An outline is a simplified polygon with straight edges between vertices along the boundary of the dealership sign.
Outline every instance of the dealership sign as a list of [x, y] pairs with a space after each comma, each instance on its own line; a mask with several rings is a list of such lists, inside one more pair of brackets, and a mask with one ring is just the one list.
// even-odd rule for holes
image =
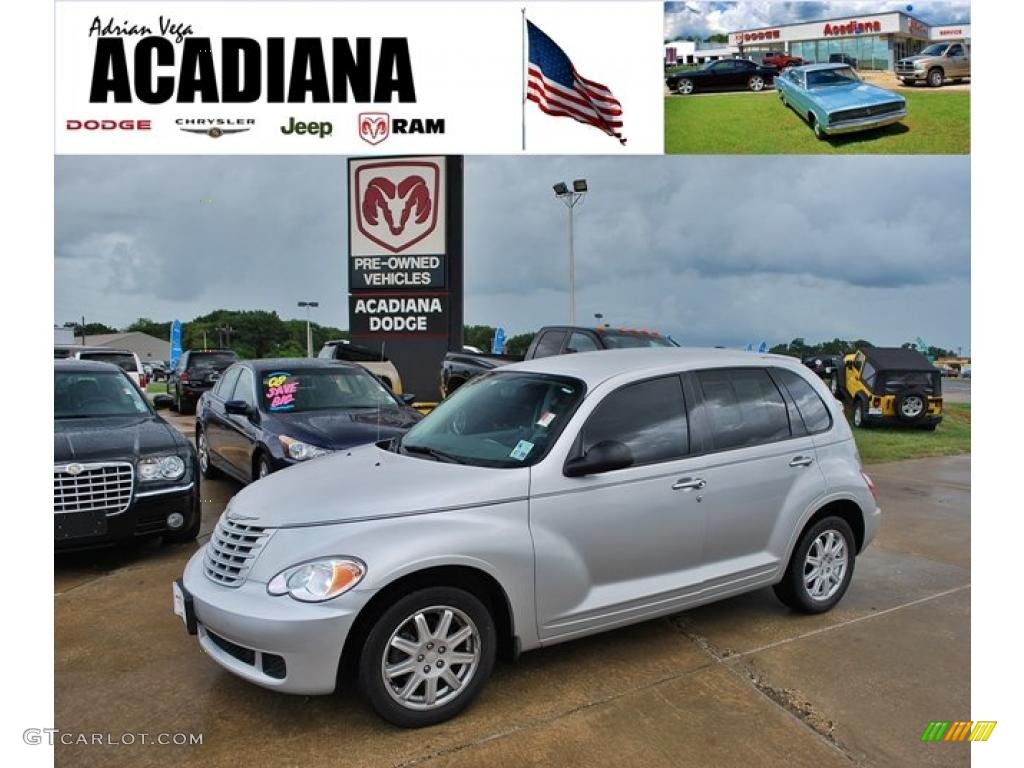
[[406, 388], [429, 400], [436, 391], [437, 371], [446, 350], [462, 348], [462, 157], [412, 156], [380, 158], [353, 158], [348, 161], [349, 295], [349, 325], [352, 338], [375, 346], [383, 344], [402, 376]]
[[843, 22], [837, 24], [825, 23], [822, 33], [824, 37], [837, 36], [846, 36], [863, 34], [878, 33], [882, 33], [882, 25], [879, 20], [867, 21], [851, 20], [853, 21]]

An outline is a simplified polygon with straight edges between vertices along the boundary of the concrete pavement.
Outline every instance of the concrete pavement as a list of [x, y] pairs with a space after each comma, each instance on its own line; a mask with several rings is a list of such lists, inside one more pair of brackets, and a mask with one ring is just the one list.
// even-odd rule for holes
[[[126, 550], [57, 557], [55, 579], [55, 726], [68, 733], [202, 733], [202, 746], [57, 746], [56, 763], [65, 766], [261, 765], [448, 766], [534, 766], [584, 764], [600, 766], [885, 766], [901, 764], [969, 765], [968, 744], [922, 744], [919, 737], [930, 720], [970, 719], [970, 457], [962, 456], [871, 466], [886, 514], [878, 541], [858, 559], [854, 580], [844, 601], [830, 614], [812, 617], [793, 615], [767, 589], [674, 616], [525, 655], [516, 665], [500, 664], [480, 699], [461, 717], [430, 729], [404, 732], [381, 721], [350, 690], [328, 697], [294, 697], [263, 690], [237, 679], [206, 659], [170, 610], [170, 586], [195, 546], [150, 544]], [[220, 479], [204, 483], [204, 541], [236, 485]]]

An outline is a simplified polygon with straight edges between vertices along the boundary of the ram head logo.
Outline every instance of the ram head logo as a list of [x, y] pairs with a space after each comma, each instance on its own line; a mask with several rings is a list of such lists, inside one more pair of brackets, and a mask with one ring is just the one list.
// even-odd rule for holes
[[393, 253], [397, 253], [422, 240], [435, 230], [438, 218], [437, 202], [440, 170], [437, 164], [428, 162], [384, 163], [363, 166], [357, 173], [356, 186], [358, 193], [354, 211], [359, 231], [376, 244]]
[[388, 113], [372, 113], [359, 113], [359, 136], [365, 141], [372, 145], [376, 145], [387, 139], [390, 133], [390, 117]]

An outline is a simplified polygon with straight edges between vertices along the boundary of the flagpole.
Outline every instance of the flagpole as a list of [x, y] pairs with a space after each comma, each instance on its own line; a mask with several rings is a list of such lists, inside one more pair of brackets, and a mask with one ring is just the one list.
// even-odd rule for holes
[[525, 141], [526, 137], [525, 120], [526, 84], [526, 30], [525, 7], [521, 7], [521, 14], [522, 18], [521, 25], [521, 54], [522, 58], [521, 75], [521, 109], [522, 131], [522, 139], [521, 148], [525, 153]]

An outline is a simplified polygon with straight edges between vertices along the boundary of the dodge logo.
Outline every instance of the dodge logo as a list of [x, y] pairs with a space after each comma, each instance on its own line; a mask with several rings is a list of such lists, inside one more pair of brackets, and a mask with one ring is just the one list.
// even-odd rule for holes
[[355, 207], [356, 223], [360, 232], [371, 241], [393, 253], [399, 253], [428, 236], [437, 226], [437, 203], [440, 179], [440, 168], [436, 162], [420, 161], [383, 161], [360, 166], [356, 171], [355, 180], [356, 203]]
[[378, 144], [388, 138], [390, 131], [390, 118], [388, 113], [369, 112], [359, 114], [359, 134], [362, 139], [372, 145]]

